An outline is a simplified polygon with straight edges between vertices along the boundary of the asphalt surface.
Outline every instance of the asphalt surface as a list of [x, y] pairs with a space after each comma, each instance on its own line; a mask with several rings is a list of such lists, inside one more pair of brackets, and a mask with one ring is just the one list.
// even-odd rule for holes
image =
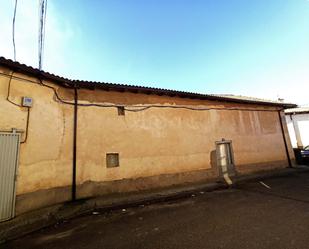
[[4, 249], [26, 248], [52, 249], [56, 248], [71, 249], [79, 249], [83, 248], [92, 249], [122, 249], [141, 248], [145, 249], [194, 248], [251, 248], [267, 248], [294, 249], [309, 248], [309, 173], [298, 174], [288, 176], [275, 178], [243, 184], [231, 189], [206, 193], [198, 192], [189, 198], [158, 204], [114, 211], [107, 213], [96, 212], [61, 223], [54, 226], [31, 234], [22, 238], [0, 246]]

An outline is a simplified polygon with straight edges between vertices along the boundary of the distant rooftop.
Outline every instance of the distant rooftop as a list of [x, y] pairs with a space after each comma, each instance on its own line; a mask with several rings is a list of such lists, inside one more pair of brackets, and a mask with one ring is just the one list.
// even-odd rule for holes
[[102, 82], [75, 80], [64, 78], [60, 76], [31, 67], [21, 63], [10, 60], [0, 56], [0, 66], [3, 66], [9, 68], [14, 71], [22, 73], [45, 80], [49, 80], [59, 85], [72, 88], [73, 87], [91, 89], [93, 90], [98, 89], [107, 91], [130, 92], [134, 93], [151, 94], [162, 96], [163, 95], [173, 97], [177, 97], [194, 99], [209, 100], [230, 102], [237, 103], [256, 104], [261, 105], [274, 106], [286, 108], [293, 108], [298, 106], [291, 103], [286, 103], [278, 101], [267, 100], [250, 97], [239, 96], [227, 94], [206, 94], [191, 92], [181, 91], [166, 89], [150, 87], [131, 85], [114, 83]]
[[279, 101], [260, 98], [245, 96], [240, 95], [226, 94], [212, 94], [210, 95], [221, 97], [234, 99], [243, 100], [252, 101], [261, 102], [265, 102], [277, 104], [288, 104], [283, 101]]
[[299, 108], [294, 108], [286, 109], [285, 112], [287, 114], [293, 114], [295, 113], [300, 114], [305, 113], [309, 113], [309, 107], [297, 107]]

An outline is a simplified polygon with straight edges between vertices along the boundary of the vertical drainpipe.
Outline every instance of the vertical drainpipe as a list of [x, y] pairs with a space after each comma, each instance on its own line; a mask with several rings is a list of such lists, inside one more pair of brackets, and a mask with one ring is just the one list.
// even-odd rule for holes
[[77, 89], [75, 84], [74, 89], [74, 119], [73, 124], [74, 122], [73, 135], [73, 161], [72, 180], [72, 201], [75, 201], [76, 199], [76, 166], [77, 156], [76, 158], [77, 152], [76, 148], [77, 146], [77, 119], [78, 101], [78, 94]]
[[292, 167], [292, 165], [289, 153], [286, 139], [283, 125], [281, 117], [281, 112], [282, 111], [278, 110], [278, 115], [280, 123], [282, 134], [285, 147], [286, 154], [288, 162], [289, 167]]

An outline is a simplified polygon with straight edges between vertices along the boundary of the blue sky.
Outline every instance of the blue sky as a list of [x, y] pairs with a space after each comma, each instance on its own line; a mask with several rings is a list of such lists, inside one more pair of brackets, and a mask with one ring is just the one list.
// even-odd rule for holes
[[[96, 0], [89, 1], [73, 0], [49, 0], [48, 5], [44, 65], [42, 69], [71, 78], [131, 84], [206, 93], [229, 93], [239, 95], [247, 95], [275, 99], [279, 96], [289, 101], [304, 105], [309, 103], [307, 99], [309, 88], [309, 1], [305, 0], [176, 0]], [[37, 2], [32, 0], [22, 0], [18, 7], [16, 20], [17, 52], [17, 60], [37, 67], [37, 21], [38, 15]], [[11, 42], [11, 22], [14, 1], [0, 0], [4, 7], [0, 12], [0, 28], [5, 31], [0, 41], [3, 45], [0, 54], [10, 58], [14, 57]]]

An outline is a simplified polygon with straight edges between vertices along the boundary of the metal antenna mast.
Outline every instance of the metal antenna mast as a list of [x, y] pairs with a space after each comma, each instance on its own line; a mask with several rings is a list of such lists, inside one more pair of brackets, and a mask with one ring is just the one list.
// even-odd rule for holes
[[38, 59], [39, 69], [42, 70], [43, 60], [44, 45], [45, 35], [46, 18], [47, 4], [47, 0], [39, 0], [39, 23], [38, 42]]
[[14, 57], [14, 61], [16, 61], [16, 53], [15, 38], [15, 21], [16, 17], [17, 5], [17, 0], [15, 0], [15, 4], [13, 17], [12, 28], [12, 37], [13, 47]]

